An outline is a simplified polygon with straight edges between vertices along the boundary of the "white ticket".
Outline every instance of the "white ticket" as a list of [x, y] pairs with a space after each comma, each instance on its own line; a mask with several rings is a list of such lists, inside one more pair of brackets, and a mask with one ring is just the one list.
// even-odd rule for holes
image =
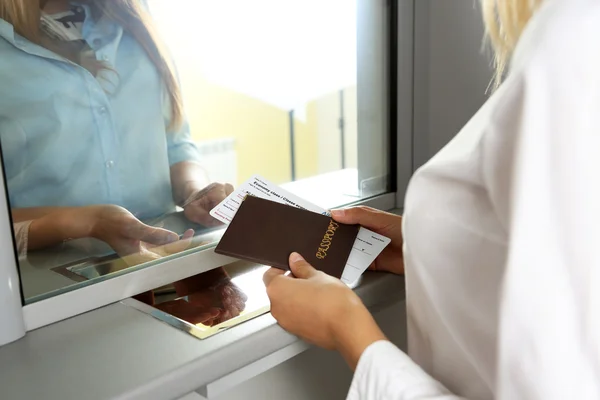
[[[214, 208], [210, 211], [210, 215], [227, 225], [231, 222], [245, 197], [250, 195], [311, 211], [329, 216], [328, 211], [301, 198], [259, 176], [255, 175], [239, 187]], [[386, 246], [390, 243], [390, 239], [365, 228], [361, 226], [341, 278], [343, 282], [349, 285], [353, 284], [365, 271]]]
[[247, 194], [258, 197], [308, 210], [314, 212], [327, 215], [327, 211], [283, 189], [261, 177], [256, 175], [241, 185], [209, 212], [216, 219], [226, 224], [230, 223]]
[[352, 250], [345, 266], [341, 280], [346, 284], [350, 285], [357, 281], [362, 274], [366, 271], [376, 258], [384, 249], [390, 243], [391, 239], [376, 233], [365, 228], [361, 227], [359, 231]]

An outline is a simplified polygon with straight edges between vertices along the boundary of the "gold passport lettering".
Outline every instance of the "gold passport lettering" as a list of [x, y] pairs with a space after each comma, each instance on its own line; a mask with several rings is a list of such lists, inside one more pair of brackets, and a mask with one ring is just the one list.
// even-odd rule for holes
[[327, 252], [329, 249], [336, 231], [339, 226], [340, 225], [332, 220], [331, 219], [326, 232], [325, 233], [315, 256], [319, 259], [325, 259], [327, 255]]

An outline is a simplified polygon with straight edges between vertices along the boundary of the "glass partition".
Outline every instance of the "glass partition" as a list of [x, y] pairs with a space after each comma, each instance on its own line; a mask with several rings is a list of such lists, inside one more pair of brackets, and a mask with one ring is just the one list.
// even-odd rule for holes
[[379, 14], [371, 11], [386, 2], [335, 0], [121, 0], [41, 1], [39, 9], [24, 1], [0, 0], [0, 144], [23, 292], [26, 303], [214, 246], [225, 227], [208, 212], [249, 177], [258, 174], [322, 207], [336, 207], [390, 190], [386, 97], [387, 59], [382, 57], [388, 37]]

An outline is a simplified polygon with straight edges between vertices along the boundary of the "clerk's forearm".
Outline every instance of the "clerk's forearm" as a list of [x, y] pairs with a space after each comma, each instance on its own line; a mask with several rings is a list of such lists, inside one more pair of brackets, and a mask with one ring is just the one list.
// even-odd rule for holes
[[35, 220], [43, 217], [53, 213], [62, 212], [73, 211], [77, 207], [33, 207], [31, 208], [22, 208], [12, 209], [11, 212], [12, 218], [14, 223], [22, 222], [26, 221]]
[[66, 240], [86, 237], [90, 235], [91, 226], [83, 208], [65, 208], [63, 209], [56, 209], [39, 218], [33, 220], [29, 228], [27, 249], [31, 251], [50, 247], [59, 244]]
[[189, 161], [184, 161], [173, 165], [170, 169], [170, 173], [173, 198], [176, 204], [181, 206], [191, 194], [203, 188], [209, 184], [209, 181], [206, 172], [202, 166], [195, 162]]

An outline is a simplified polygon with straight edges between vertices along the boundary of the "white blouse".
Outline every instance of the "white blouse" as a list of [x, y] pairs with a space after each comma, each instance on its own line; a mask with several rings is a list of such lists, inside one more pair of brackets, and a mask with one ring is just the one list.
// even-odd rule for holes
[[453, 140], [413, 176], [405, 204], [404, 226], [409, 346], [410, 358], [388, 342], [376, 342], [362, 354], [349, 394], [348, 399], [453, 399], [457, 398], [517, 400], [522, 399], [566, 400], [600, 399], [600, 0], [546, 0], [525, 30], [514, 55], [509, 78]]

